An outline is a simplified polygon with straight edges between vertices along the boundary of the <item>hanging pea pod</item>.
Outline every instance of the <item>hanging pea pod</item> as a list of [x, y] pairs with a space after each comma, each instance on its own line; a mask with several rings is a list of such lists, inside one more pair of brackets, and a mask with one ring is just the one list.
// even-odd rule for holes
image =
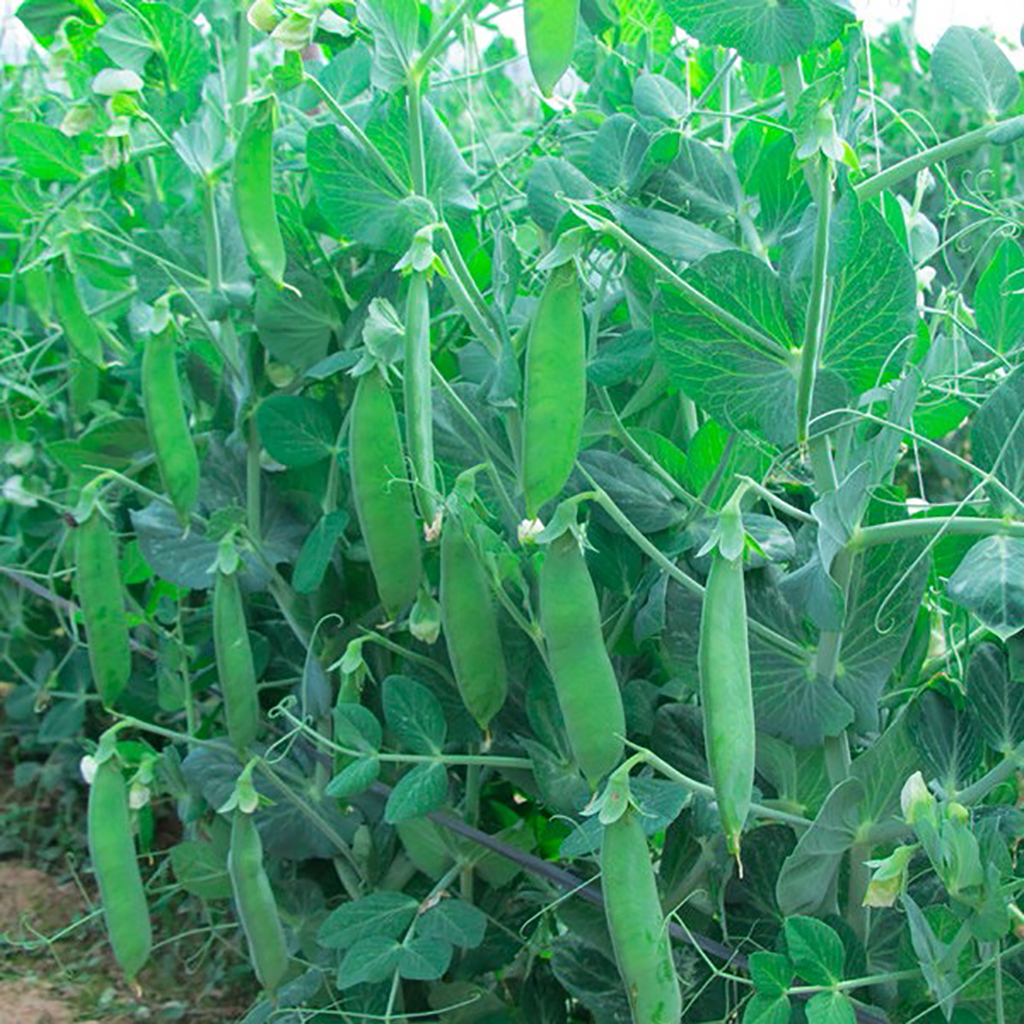
[[545, 96], [550, 96], [558, 82], [569, 68], [572, 58], [576, 39], [580, 4], [580, 0], [524, 0], [524, 30], [529, 64], [536, 83]]
[[667, 926], [660, 902], [646, 838], [635, 810], [628, 808], [619, 818], [604, 828], [601, 851], [602, 888], [607, 922], [617, 963], [630, 1003], [634, 1024], [679, 1024], [682, 1012], [681, 994]]
[[124, 592], [121, 577], [117, 542], [105, 519], [98, 509], [94, 509], [75, 531], [76, 587], [82, 608], [91, 670], [95, 687], [106, 707], [112, 707], [128, 683], [131, 671], [131, 660], [128, 623], [124, 607]]
[[71, 354], [69, 370], [68, 393], [70, 409], [75, 420], [83, 420], [99, 394], [100, 372], [95, 365], [75, 352]]
[[102, 340], [99, 331], [82, 304], [73, 273], [62, 255], [53, 263], [53, 300], [56, 317], [72, 349], [85, 360], [97, 367], [104, 367]]
[[522, 457], [522, 481], [527, 517], [535, 518], [542, 505], [558, 495], [570, 476], [579, 450], [586, 403], [586, 342], [578, 275], [572, 261], [554, 269], [545, 286], [531, 325], [527, 345]]
[[236, 572], [227, 573], [217, 570], [214, 590], [213, 613], [213, 631], [218, 677], [223, 697], [228, 736], [240, 755], [244, 754], [255, 740], [259, 730], [260, 716], [255, 670], [243, 603]]
[[387, 383], [379, 370], [375, 369], [359, 378], [351, 412], [350, 461], [352, 488], [359, 524], [368, 553], [379, 596], [387, 614], [392, 618], [415, 599], [422, 573], [419, 531], [417, 527], [410, 488], [406, 480], [406, 470], [397, 415]]
[[259, 269], [276, 285], [282, 286], [286, 264], [286, 250], [277, 217], [273, 188], [273, 153], [272, 140], [276, 111], [276, 99], [271, 95], [253, 104], [237, 146], [234, 162], [234, 186], [236, 207], [241, 231], [247, 250]]
[[445, 641], [463, 703], [482, 729], [486, 729], [491, 720], [504, 704], [507, 693], [507, 671], [498, 626], [497, 611], [486, 573], [459, 519], [446, 517], [441, 539], [440, 600]]
[[750, 809], [754, 779], [756, 732], [752, 693], [743, 562], [743, 532], [738, 496], [732, 499], [721, 514], [701, 614], [698, 660], [705, 743], [711, 778], [729, 852], [739, 861], [741, 836]]
[[251, 814], [236, 809], [233, 813], [228, 860], [228, 869], [238, 914], [246, 937], [251, 963], [258, 979], [266, 991], [272, 995], [278, 988], [288, 969], [289, 957], [283, 929], [275, 899], [264, 865], [262, 843]]
[[431, 382], [430, 315], [429, 290], [426, 274], [415, 270], [409, 281], [405, 330], [404, 397], [407, 447], [413, 472], [417, 505], [427, 528], [433, 527], [439, 510], [435, 494], [436, 485], [434, 460]]
[[88, 844], [94, 871], [99, 886], [108, 935], [117, 961], [130, 982], [148, 960], [152, 946], [151, 924], [138, 864], [131, 822], [127, 790], [120, 767], [112, 757], [98, 765], [90, 788], [87, 817]]
[[142, 366], [142, 399], [148, 431], [155, 452], [163, 486], [181, 519], [186, 522], [198, 496], [200, 473], [198, 458], [188, 425], [177, 369], [174, 328], [169, 322], [164, 329], [153, 334], [146, 341]]
[[593, 788], [621, 760], [626, 729], [621, 693], [602, 636], [600, 612], [594, 586], [576, 537], [569, 531], [549, 544], [540, 575], [540, 619], [546, 642], [550, 667], [574, 758]]

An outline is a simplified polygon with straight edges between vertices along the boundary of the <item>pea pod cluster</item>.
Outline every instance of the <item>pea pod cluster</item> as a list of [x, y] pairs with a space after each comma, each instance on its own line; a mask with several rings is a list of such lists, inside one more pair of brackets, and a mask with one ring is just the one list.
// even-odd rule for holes
[[264, 866], [262, 843], [252, 815], [236, 810], [233, 815], [228, 860], [228, 870], [237, 910], [246, 938], [251, 963], [258, 979], [268, 993], [274, 994], [288, 970], [289, 957], [285, 938], [274, 895]]
[[[739, 861], [741, 836], [751, 806], [755, 764], [755, 718], [752, 694], [742, 550], [731, 559], [715, 547], [703, 601], [698, 654], [700, 689], [706, 751], [720, 817], [730, 853]], [[738, 517], [738, 512], [727, 511], [722, 518]]]
[[620, 689], [604, 643], [597, 597], [589, 571], [575, 536], [567, 531], [549, 545], [540, 574], [540, 617], [553, 679], [575, 761], [593, 787], [622, 759], [625, 718]]
[[554, 269], [547, 281], [531, 325], [527, 343], [522, 446], [522, 484], [527, 516], [534, 519], [544, 504], [557, 496], [567, 482], [576, 461], [582, 434], [586, 400], [586, 340], [578, 274], [571, 261]]
[[419, 534], [410, 487], [406, 481], [406, 470], [398, 419], [389, 388], [380, 371], [375, 369], [359, 378], [351, 412], [350, 442], [350, 465], [352, 488], [359, 525], [367, 548], [378, 594], [387, 614], [393, 618], [415, 598], [421, 580], [422, 568]]
[[213, 612], [213, 631], [218, 677], [223, 699], [228, 735], [238, 754], [243, 754], [255, 740], [259, 730], [260, 714], [253, 657], [242, 598], [236, 574], [217, 571], [214, 589]]
[[116, 539], [102, 514], [96, 509], [75, 530], [76, 587], [82, 609], [91, 670], [95, 687], [105, 706], [112, 707], [128, 683], [131, 671], [131, 657], [128, 622], [124, 606], [124, 594]]
[[463, 703], [482, 729], [486, 729], [491, 720], [504, 704], [507, 693], [507, 671], [498, 626], [497, 610], [486, 573], [460, 521], [447, 516], [441, 537], [440, 597], [442, 624], [447, 648]]
[[94, 871], [100, 891], [107, 931], [116, 960], [129, 980], [133, 979], [149, 958], [152, 946], [152, 933], [147, 903], [139, 870], [131, 822], [127, 789], [120, 767], [111, 757], [98, 765], [90, 789], [87, 814], [88, 844]]
[[656, 881], [644, 833], [635, 811], [628, 807], [619, 818], [604, 828], [601, 852], [602, 889], [607, 922], [618, 967], [629, 998], [634, 1024], [678, 1024], [682, 1013], [681, 993], [671, 950], [671, 942], [658, 895]]
[[176, 347], [173, 327], [169, 324], [165, 329], [150, 336], [145, 345], [142, 367], [142, 398], [148, 432], [155, 453], [163, 486], [182, 521], [187, 520], [198, 496], [200, 477], [199, 462], [187, 421], [176, 362]]

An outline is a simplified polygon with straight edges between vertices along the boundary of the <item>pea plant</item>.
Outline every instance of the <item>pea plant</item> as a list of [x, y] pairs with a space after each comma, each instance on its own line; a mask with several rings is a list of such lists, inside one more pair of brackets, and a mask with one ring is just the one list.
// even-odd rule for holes
[[88, 789], [88, 853], [113, 954], [140, 998], [156, 962], [175, 958], [180, 907], [195, 907], [210, 942], [249, 964], [247, 1021], [626, 1022], [1014, 1024], [1024, 1005], [1024, 881], [1016, 858], [1024, 824], [1024, 203], [1018, 155], [1024, 128], [1020, 78], [1001, 43], [974, 29], [953, 26], [929, 53], [905, 22], [869, 39], [847, 0], [530, 0], [514, 5], [467, 0], [25, 1], [17, 11], [36, 47], [4, 76], [0, 187], [3, 654], [7, 731], [30, 757], [60, 751], [67, 785]]

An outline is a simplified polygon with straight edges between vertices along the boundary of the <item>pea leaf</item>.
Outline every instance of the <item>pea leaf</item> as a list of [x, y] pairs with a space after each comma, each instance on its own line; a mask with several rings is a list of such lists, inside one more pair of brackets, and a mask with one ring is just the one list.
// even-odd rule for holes
[[[1002, 381], [988, 397], [974, 416], [971, 427], [972, 460], [981, 468], [990, 472], [1010, 490], [1019, 496], [1024, 497], [1024, 417], [1020, 414], [1024, 406], [1024, 369], [1017, 369]], [[1008, 503], [1008, 499], [995, 490], [993, 495], [997, 503], [1004, 505]]]
[[785, 922], [784, 931], [788, 954], [795, 970], [808, 984], [830, 987], [843, 979], [845, 952], [841, 939], [834, 930], [822, 921], [807, 916], [789, 916]]
[[343, 991], [356, 985], [367, 983], [379, 983], [389, 979], [399, 963], [403, 947], [396, 939], [383, 935], [370, 935], [362, 938], [349, 947], [338, 968], [336, 983], [338, 988]]
[[312, 593], [320, 586], [337, 544], [347, 525], [349, 517], [343, 509], [337, 509], [321, 517], [307, 536], [294, 567], [292, 577], [292, 585], [296, 592], [304, 594]]
[[1013, 65], [997, 44], [976, 29], [963, 26], [954, 26], [947, 29], [934, 48], [930, 66], [932, 77], [939, 87], [971, 108], [992, 117], [1012, 107], [1020, 94], [1020, 81]]
[[758, 992], [745, 1004], [742, 1024], [789, 1024], [792, 1012], [790, 1003], [786, 995], [764, 995]]
[[438, 935], [426, 936], [418, 934], [404, 944], [400, 954], [398, 970], [402, 977], [409, 980], [434, 981], [441, 977], [448, 969], [454, 954], [453, 945]]
[[983, 738], [990, 747], [1004, 755], [1009, 755], [1024, 739], [1024, 689], [1019, 678], [1014, 677], [1009, 670], [1005, 653], [997, 644], [985, 642], [977, 646], [971, 656], [966, 675], [967, 707]]
[[478, 947], [483, 940], [487, 925], [486, 915], [476, 907], [460, 899], [442, 899], [421, 916], [417, 929], [417, 934], [426, 938], [436, 937], [461, 948], [470, 949]]
[[390, 794], [385, 809], [385, 820], [391, 825], [407, 819], [419, 817], [439, 807], [446, 800], [448, 793], [447, 773], [443, 765], [435, 763], [417, 765], [403, 776]]
[[447, 725], [442, 707], [433, 694], [426, 686], [406, 677], [394, 675], [385, 678], [382, 689], [382, 699], [385, 716], [388, 726], [405, 749], [418, 754], [428, 754], [441, 753], [447, 733]]
[[78, 139], [66, 136], [57, 129], [44, 124], [27, 122], [10, 124], [5, 131], [6, 141], [23, 171], [32, 177], [52, 181], [71, 182], [78, 181], [85, 174], [82, 154]]
[[380, 770], [380, 762], [378, 758], [371, 756], [354, 761], [333, 777], [325, 788], [325, 794], [331, 798], [345, 799], [351, 796], [364, 792], [378, 779]]
[[405, 933], [415, 917], [418, 907], [416, 899], [403, 893], [385, 890], [343, 904], [329, 914], [320, 926], [317, 936], [319, 943], [328, 948], [338, 949], [348, 947], [365, 937], [382, 937], [394, 940]]
[[371, 77], [374, 86], [384, 91], [393, 91], [405, 83], [407, 71], [412, 62], [419, 29], [419, 12], [416, 0], [358, 0], [357, 9], [358, 20], [372, 32], [374, 47]]
[[970, 549], [947, 584], [947, 594], [952, 601], [976, 615], [993, 633], [1005, 640], [1024, 627], [1024, 539], [993, 535], [984, 539]]
[[979, 330], [986, 341], [999, 353], [1009, 353], [1024, 340], [1024, 251], [1015, 239], [1006, 239], [999, 245], [979, 280], [975, 292], [976, 317]]
[[261, 443], [271, 457], [285, 466], [297, 468], [312, 465], [332, 455], [338, 430], [327, 405], [312, 399], [295, 395], [273, 395], [261, 402], [256, 411], [256, 419]]
[[211, 843], [199, 841], [186, 841], [176, 845], [169, 851], [173, 872], [178, 881], [187, 892], [202, 899], [224, 899], [232, 896], [232, 886], [227, 867], [224, 851], [218, 852]]
[[983, 751], [973, 719], [968, 715], [953, 706], [951, 702], [937, 690], [926, 690], [917, 700], [908, 712], [908, 731], [932, 775], [938, 778], [948, 793], [964, 787], [981, 763]]

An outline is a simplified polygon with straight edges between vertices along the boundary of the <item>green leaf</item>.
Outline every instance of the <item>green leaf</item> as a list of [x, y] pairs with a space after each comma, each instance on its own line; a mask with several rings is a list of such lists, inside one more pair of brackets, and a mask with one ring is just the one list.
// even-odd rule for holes
[[667, 211], [640, 206], [615, 204], [610, 208], [622, 227], [642, 244], [672, 258], [694, 263], [713, 253], [735, 249], [734, 243], [719, 234]]
[[670, 80], [659, 74], [643, 73], [637, 77], [633, 87], [633, 104], [638, 114], [659, 119], [674, 125], [687, 113], [687, 103], [685, 94], [680, 87]]
[[789, 1024], [792, 1014], [791, 1004], [785, 995], [768, 996], [757, 993], [745, 1004], [742, 1024]]
[[197, 92], [210, 68], [209, 50], [204, 41], [198, 26], [186, 12], [166, 3], [143, 3], [137, 8], [152, 32], [154, 40], [167, 72], [166, 86], [171, 94]]
[[187, 892], [204, 900], [224, 899], [232, 897], [232, 883], [227, 871], [226, 851], [218, 851], [211, 843], [199, 841], [186, 841], [176, 845], [169, 850], [172, 869], [177, 880]]
[[997, 44], [976, 29], [962, 26], [953, 26], [946, 30], [933, 50], [930, 67], [932, 77], [939, 87], [968, 106], [991, 117], [1007, 110], [1014, 105], [1020, 93], [1020, 81], [1013, 65]]
[[908, 731], [933, 776], [938, 778], [948, 793], [962, 788], [980, 766], [983, 752], [972, 718], [957, 709], [935, 689], [923, 692], [908, 712]]
[[665, 145], [664, 155], [670, 162], [659, 167], [662, 161], [659, 147], [651, 146], [652, 176], [645, 191], [654, 193], [662, 200], [684, 208], [690, 217], [696, 219], [717, 219], [735, 215], [739, 199], [731, 167], [727, 166], [729, 159], [699, 141], [678, 136], [670, 136], [672, 146]]
[[375, 87], [387, 92], [394, 91], [404, 84], [414, 56], [419, 28], [419, 8], [416, 0], [359, 0], [357, 7], [358, 20], [373, 33], [374, 50], [371, 74], [372, 82]]
[[839, 870], [846, 852], [854, 842], [860, 822], [859, 806], [864, 797], [864, 787], [858, 779], [848, 778], [836, 786], [829, 795], [810, 828], [804, 832], [792, 854], [786, 859], [776, 885], [776, 896], [781, 911], [786, 915], [814, 912], [824, 909], [834, 911], [836, 907], [836, 887]]
[[1007, 238], [999, 245], [979, 280], [974, 295], [975, 311], [979, 332], [996, 353], [1008, 354], [1024, 341], [1024, 252], [1018, 240]]
[[256, 409], [256, 419], [261, 443], [271, 457], [283, 465], [294, 468], [312, 465], [333, 455], [337, 429], [329, 410], [334, 408], [313, 399], [295, 395], [273, 395], [263, 400]]
[[314, 365], [325, 357], [332, 336], [341, 332], [341, 321], [334, 301], [324, 286], [315, 278], [302, 271], [287, 275], [288, 283], [299, 289], [300, 295], [289, 289], [280, 289], [264, 277], [258, 282], [255, 314], [256, 328], [260, 342], [275, 359], [301, 370]]
[[142, 76], [148, 61], [155, 51], [153, 39], [142, 23], [132, 14], [120, 12], [115, 14], [101, 27], [96, 36], [96, 42], [115, 64], [124, 69], [132, 70]]
[[349, 947], [338, 968], [336, 983], [338, 988], [343, 991], [356, 985], [380, 983], [390, 979], [401, 959], [402, 945], [394, 938], [390, 938], [384, 935], [371, 935], [360, 939]]
[[294, 567], [292, 575], [292, 585], [297, 593], [305, 594], [312, 593], [320, 586], [337, 544], [347, 525], [350, 516], [342, 509], [336, 509], [320, 518], [305, 540]]
[[320, 82], [328, 92], [339, 104], [344, 105], [358, 97], [371, 86], [371, 53], [364, 43], [357, 43], [337, 54], [323, 67], [318, 76]]
[[996, 635], [1005, 640], [1024, 627], [1024, 539], [999, 536], [992, 536], [982, 540], [970, 549], [947, 584], [947, 593], [950, 599], [973, 614]]
[[576, 39], [580, 5], [580, 0], [524, 0], [524, 33], [529, 63], [534, 78], [543, 95], [549, 96], [570, 65]]
[[641, 185], [646, 172], [644, 159], [650, 143], [649, 133], [633, 118], [626, 114], [618, 113], [606, 119], [600, 126], [592, 142], [588, 163], [589, 178], [604, 188], [621, 190], [628, 194], [636, 191]]
[[815, 46], [827, 46], [841, 34], [845, 25], [856, 20], [850, 0], [791, 0], [783, 4], [775, 0], [662, 0], [664, 8], [679, 26], [702, 42], [736, 48], [746, 60], [779, 64], [788, 63]]
[[421, 915], [417, 928], [417, 934], [426, 938], [435, 937], [464, 949], [474, 949], [482, 943], [487, 925], [486, 915], [476, 907], [460, 899], [443, 899]]
[[400, 892], [384, 890], [341, 905], [327, 916], [319, 928], [317, 939], [320, 944], [328, 948], [337, 949], [349, 947], [364, 937], [381, 937], [393, 940], [403, 935], [416, 916], [418, 904], [415, 898]]
[[378, 758], [373, 756], [359, 759], [348, 765], [332, 778], [325, 788], [325, 794], [329, 797], [343, 799], [366, 791], [378, 779], [380, 770], [380, 762]]
[[784, 995], [790, 986], [793, 975], [793, 966], [787, 956], [781, 954], [762, 951], [751, 953], [748, 962], [751, 978], [758, 993], [765, 996], [773, 996]]
[[442, 707], [432, 692], [425, 685], [403, 676], [393, 675], [385, 678], [382, 689], [382, 700], [385, 718], [389, 727], [400, 744], [411, 752], [419, 754], [434, 754], [442, 751], [447, 733], [447, 725]]
[[6, 141], [22, 170], [31, 177], [52, 181], [74, 182], [80, 180], [85, 174], [79, 139], [67, 137], [57, 129], [41, 123], [18, 123], [10, 124], [5, 131]]
[[369, 709], [354, 703], [338, 703], [334, 713], [335, 738], [340, 745], [350, 749], [361, 750], [371, 754], [379, 751], [383, 741], [383, 731], [380, 723], [376, 717]]
[[444, 975], [451, 963], [454, 951], [451, 944], [438, 936], [424, 936], [418, 934], [403, 946], [399, 961], [399, 972], [403, 978], [410, 980], [435, 981]]
[[[971, 447], [972, 461], [980, 468], [990, 472], [1011, 491], [1024, 498], [1024, 416], [1020, 415], [1024, 407], [1024, 368], [1018, 368], [1002, 381], [988, 397], [974, 416], [971, 427]], [[1007, 497], [992, 491], [994, 500], [1000, 505], [1008, 504]], [[1017, 512], [1012, 504], [1008, 510]]]
[[443, 765], [435, 763], [419, 764], [401, 778], [390, 794], [385, 809], [385, 819], [389, 825], [408, 819], [419, 817], [441, 806], [448, 797], [448, 786], [447, 773]]
[[828, 992], [817, 994], [811, 997], [806, 1006], [806, 1015], [808, 1024], [855, 1024], [857, 1018], [853, 1005], [847, 996], [841, 992]]
[[973, 650], [966, 674], [967, 708], [985, 741], [991, 748], [1004, 755], [1010, 755], [1024, 740], [1024, 690], [1019, 679], [1011, 677], [1005, 653], [998, 645], [984, 641]]
[[843, 979], [845, 953], [842, 941], [837, 933], [824, 922], [805, 916], [788, 916], [785, 922], [784, 933], [789, 957], [796, 972], [810, 985], [830, 987]]
[[566, 160], [552, 157], [541, 157], [531, 168], [527, 182], [527, 207], [530, 215], [543, 230], [553, 232], [561, 218], [569, 209], [560, 195], [587, 202], [595, 197], [594, 186], [584, 174]]

